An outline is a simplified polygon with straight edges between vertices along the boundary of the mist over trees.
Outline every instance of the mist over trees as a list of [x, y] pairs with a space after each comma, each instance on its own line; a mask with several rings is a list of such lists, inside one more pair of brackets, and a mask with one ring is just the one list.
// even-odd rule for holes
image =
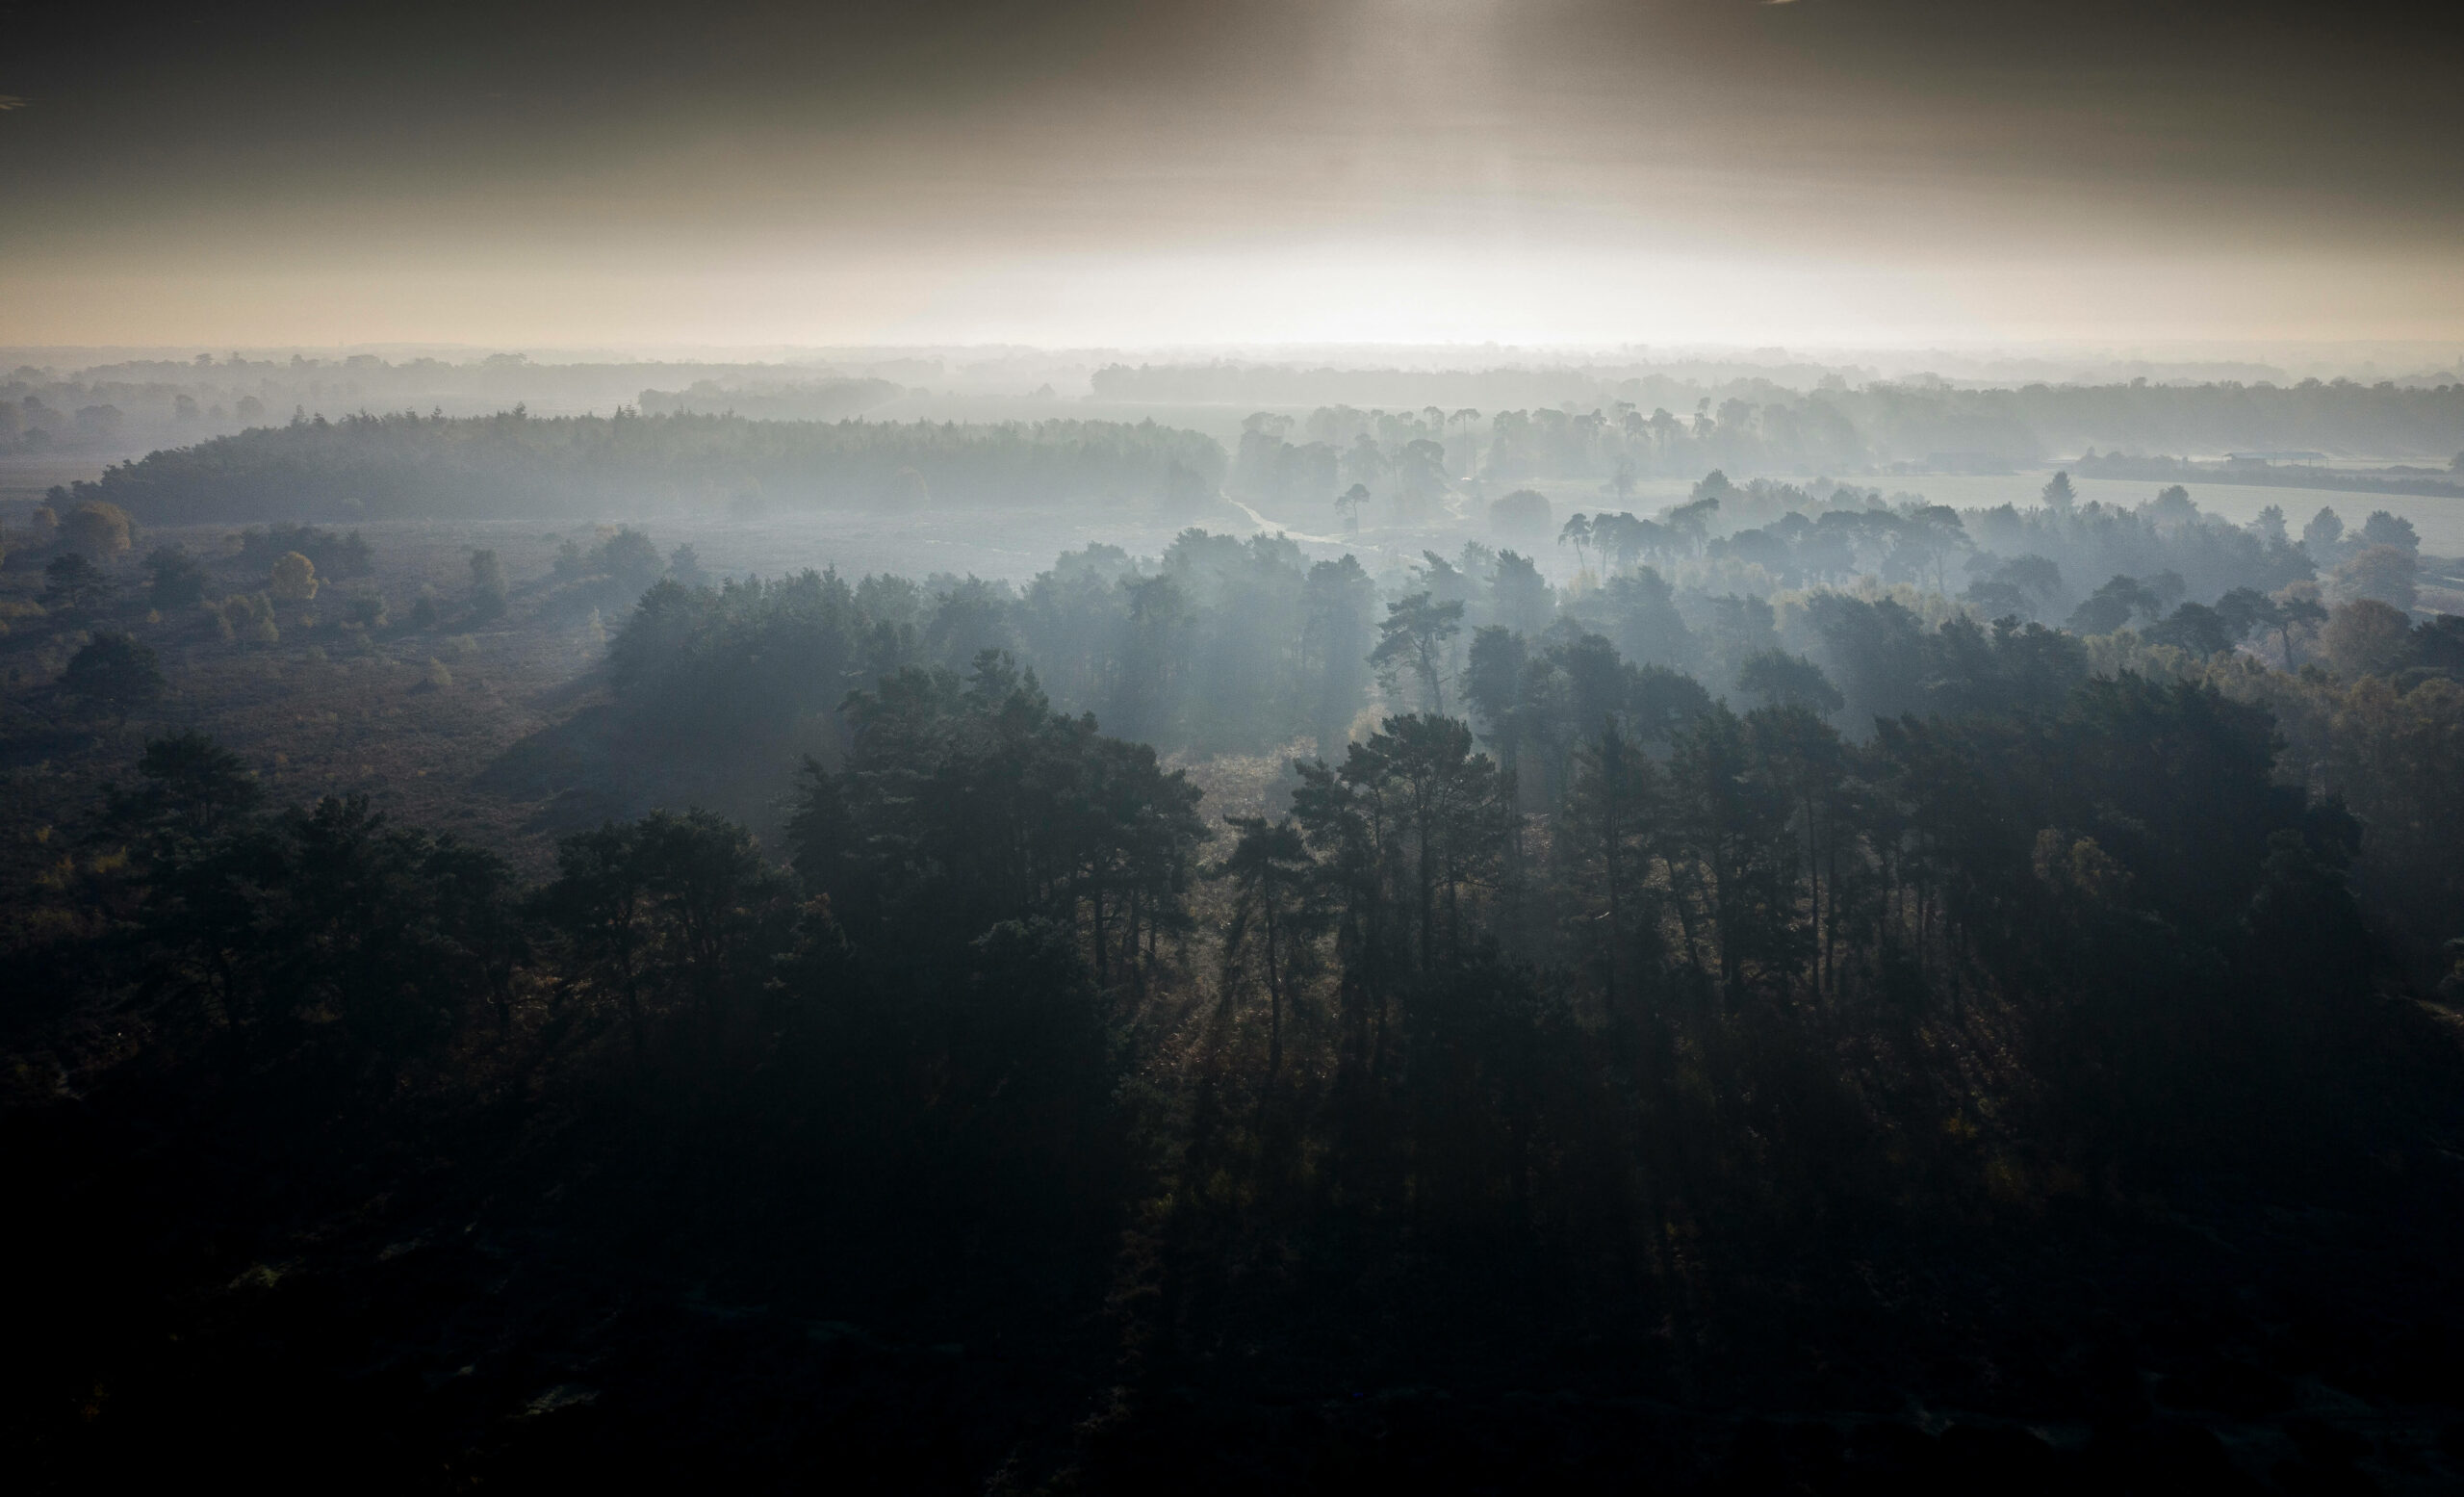
[[947, 378], [940, 360], [872, 356], [851, 371], [824, 362], [793, 366], [670, 361], [559, 362], [505, 353], [461, 358], [414, 357], [392, 360], [373, 353], [252, 357], [236, 352], [181, 359], [121, 359], [75, 369], [19, 368], [0, 384], [0, 452], [117, 455], [284, 422], [293, 416], [415, 408], [460, 416], [492, 413], [519, 402], [565, 413], [631, 405], [653, 415], [682, 410], [834, 420], [860, 414], [902, 394], [901, 378]]
[[1653, 376], [1589, 379], [1543, 372], [1419, 376], [1327, 371], [1312, 376], [1223, 378], [1204, 371], [1113, 369], [1098, 374], [1095, 390], [1109, 399], [1190, 399], [1201, 393], [1262, 406], [1315, 407], [1300, 426], [1309, 440], [1341, 449], [1369, 427], [1391, 449], [1404, 424], [1421, 439], [1449, 443], [1455, 473], [1474, 471], [1459, 448], [1476, 428], [1489, 439], [1478, 471], [1499, 477], [1613, 477], [1622, 461], [1637, 476], [1695, 475], [1710, 467], [1788, 472], [1860, 472], [1900, 464], [1981, 472], [2068, 459], [2093, 450], [2156, 454], [2303, 449], [2447, 463], [2464, 445], [2464, 383], [2327, 381], [2029, 385], [2018, 388], [1963, 388], [1938, 379], [1871, 380], [1852, 389], [1835, 374], [1795, 387], [1754, 375], [1710, 385]]
[[1153, 426], [1059, 421], [991, 426], [762, 422], [720, 415], [532, 418], [519, 409], [470, 420], [402, 413], [302, 420], [151, 453], [71, 487], [72, 501], [104, 500], [158, 525], [211, 519], [431, 518], [603, 512], [611, 503], [655, 507], [725, 504], [739, 512], [962, 503], [1141, 503], [1168, 507], [1195, 505], [1215, 491], [1224, 461], [1220, 448], [1203, 435]]
[[2464, 1491], [2464, 20], [2455, 7], [1791, 0], [288, 5], [162, 10], [52, 1], [0, 18], [0, 1466], [11, 1491], [1000, 1497], [2421, 1497]]
[[[1082, 401], [1086, 418], [1137, 421], [1142, 411], [1228, 439], [1248, 410], [1329, 408], [1636, 412], [1648, 423], [1662, 408], [1690, 429], [1701, 416], [1734, 429], [1732, 401], [1747, 407], [1771, 457], [1844, 471], [1852, 460], [1836, 446], [1842, 422], [1869, 462], [1923, 462], [1935, 454], [2003, 463], [2074, 458], [2089, 449], [2149, 454], [2308, 449], [2444, 464], [2464, 447], [2451, 400], [2456, 372], [2367, 382], [2309, 379], [2268, 366], [2195, 364], [2118, 367], [2092, 360], [2059, 371], [2024, 360], [1949, 361], [1947, 377], [1807, 360], [1774, 349], [1730, 355], [1664, 353], [1638, 359], [1543, 357], [1495, 368], [1311, 367], [1297, 362], [1128, 365], [1102, 354], [976, 348], [813, 350], [789, 362], [595, 361], [504, 353], [467, 357], [207, 353], [185, 359], [119, 359], [81, 368], [19, 368], [0, 384], [0, 452], [119, 455], [307, 417], [408, 409], [470, 418], [524, 404], [545, 415], [616, 410], [830, 421], [882, 412], [966, 421], [1016, 419], [1039, 401]], [[1727, 451], [1691, 454], [1677, 466], [1738, 465], [1743, 445], [1732, 428]]]
[[[10, 718], [32, 831], [0, 930], [7, 1108], [46, 1302], [28, 1317], [15, 1424], [46, 1472], [124, 1449], [325, 1451], [378, 1440], [413, 1470], [777, 1484], [884, 1464], [956, 1490], [1023, 1472], [1098, 1492], [1267, 1471], [1335, 1491], [1373, 1476], [1698, 1473], [1704, 1489], [2194, 1484], [2236, 1471], [2223, 1435], [2277, 1451], [2277, 1485], [2333, 1484], [2438, 1443], [2464, 1330], [2445, 1291], [2464, 1224], [2456, 1153], [2464, 983], [2464, 642], [2449, 563], [2376, 498], [2231, 524], [2171, 483], [2113, 504], [2055, 473], [2031, 503], [1959, 509], [1884, 485], [1653, 469], [1726, 450], [1718, 413], [1667, 434], [1551, 409], [1254, 413], [1231, 448], [1162, 424], [816, 424], [717, 415], [306, 419], [124, 464], [39, 507], [0, 643], [46, 664]], [[723, 566], [676, 514], [913, 513], [1051, 504], [1142, 516], [1154, 554], [1086, 540], [1027, 578]], [[306, 795], [192, 724], [321, 730], [320, 688], [373, 678], [352, 742], [504, 710], [475, 633], [556, 662], [517, 693], [531, 720], [426, 818], [399, 813], [384, 780]], [[550, 531], [448, 527], [406, 589], [390, 555], [441, 521], [649, 504], [667, 518]], [[1223, 495], [1348, 533], [1223, 534]], [[75, 751], [109, 761], [85, 782], [39, 766]], [[518, 815], [465, 816], [518, 785]], [[1765, 1419], [1833, 1433], [1776, 1445]]]
[[[564, 835], [543, 877], [346, 796], [277, 808], [232, 755], [195, 733], [153, 737], [93, 822], [115, 843], [104, 923], [27, 926], [10, 960], [55, 974], [47, 1006], [139, 1024], [155, 1071], [114, 1107], [201, 1106], [302, 1200], [369, 1187], [367, 1152], [450, 1151], [385, 1220], [391, 1241], [431, 1208], [569, 1247], [553, 1289], [526, 1251], [516, 1271], [561, 1323], [629, 1326], [670, 1255], [794, 1303], [820, 1329], [763, 1355], [800, 1388], [849, 1359], [880, 1386], [911, 1388], [913, 1371], [844, 1320], [921, 1313], [1004, 1327], [1058, 1390], [1084, 1375], [1052, 1326], [1112, 1293], [1124, 1231], [1169, 1298], [1125, 1310], [1149, 1355], [1193, 1377], [1225, 1335], [1258, 1337], [1280, 1372], [1212, 1373], [1207, 1406], [1471, 1350], [1490, 1366], [1552, 1366], [1566, 1335], [1600, 1336], [1623, 1371], [1560, 1372], [1584, 1428], [1607, 1390], [1709, 1376], [1744, 1388], [1786, 1339], [1700, 1326], [1693, 1286], [1766, 1304], [1768, 1271], [1835, 1278], [1855, 1263], [1926, 1264], [1953, 1232], [1998, 1293], [2041, 1280], [1996, 1235], [2056, 1232], [2092, 1264], [2141, 1199], [2222, 1175], [2319, 1193], [2362, 1158], [2426, 1151], [2454, 1081], [2435, 1012], [2395, 994], [2454, 989], [2442, 941], [2464, 921], [2452, 853], [2464, 643], [2407, 621], [2366, 665], [2285, 674], [2251, 650], [2196, 651], [1822, 589], [1789, 602], [1683, 595], [1639, 558], [1561, 601], [1509, 554], [1435, 557], [1384, 595], [1350, 557], [1306, 565], [1291, 541], [1188, 532], [1152, 564], [1100, 548], [1070, 554], [1019, 593], [966, 579], [653, 582], [608, 646], [613, 688], [663, 755], [790, 768], [775, 840], [706, 811], [657, 811]], [[367, 1278], [358, 1317], [303, 1355], [359, 1356], [363, 1336], [468, 1360], [472, 1329], [435, 1322], [431, 1285], [475, 1249], [437, 1243], [311, 1271], [318, 1283]], [[1258, 813], [1225, 818], [1159, 748], [1290, 756]], [[580, 1336], [596, 1399], [643, 1400], [667, 1375], [598, 1338], [542, 1324], [500, 1334], [526, 1359]], [[1098, 1486], [1141, 1484], [1151, 1408], [1071, 1447]], [[897, 1444], [937, 1418], [900, 1394], [858, 1445]], [[1874, 1354], [1909, 1378], [1927, 1337], [1886, 1314]], [[662, 566], [647, 537], [619, 531], [581, 569]], [[680, 1460], [664, 1417], [617, 1441], [629, 1462]], [[2298, 1363], [2338, 1379], [2389, 1344], [2368, 1336]], [[996, 1422], [1051, 1417], [1040, 1396], [974, 1404]], [[2094, 1449], [2134, 1470], [2168, 1458], [2118, 1433]], [[75, 689], [137, 667], [100, 640]], [[176, 1377], [208, 1377], [225, 1343], [206, 1333]], [[73, 1336], [43, 1321], [43, 1355], [82, 1367]], [[2092, 1395], [2052, 1378], [2027, 1396], [2065, 1409]], [[1243, 1460], [1321, 1438], [1248, 1433]], [[800, 1461], [754, 1449], [718, 1463], [747, 1473]], [[137, 1223], [175, 1207], [176, 1193], [115, 1208]], [[798, 760], [796, 729], [831, 725]]]
[[902, 386], [878, 378], [797, 378], [773, 376], [767, 378], [700, 379], [680, 391], [643, 390], [633, 404], [645, 416], [698, 413], [740, 416], [752, 420], [837, 421], [855, 417], [886, 403], [902, 392]]
[[[1372, 577], [1354, 557], [1314, 561], [1288, 537], [1234, 538], [1192, 527], [1151, 559], [1100, 544], [1067, 554], [1025, 585], [975, 578], [804, 577], [651, 592], [612, 650], [619, 687], [662, 673], [713, 705], [677, 717], [724, 736], [745, 726], [718, 704], [745, 704], [783, 723], [834, 706], [834, 693], [910, 662], [963, 669], [983, 648], [1014, 651], [1067, 710], [1091, 710], [1146, 742], [1199, 753], [1263, 753], [1305, 736], [1332, 743], [1355, 727], [1374, 674], [1389, 697], [1434, 710], [1470, 668], [1466, 655], [1485, 629], [1502, 628], [1532, 642], [1596, 633], [1634, 662], [1696, 674], [1726, 695], [1746, 659], [1774, 648], [1820, 661], [1850, 693], [1842, 725], [1907, 710], [1913, 680], [1955, 680], [1893, 632], [1930, 635], [1944, 623], [1989, 632], [1994, 621], [2063, 627], [2125, 663], [2194, 662], [2246, 646], [2291, 669], [2320, 646], [2330, 607], [2367, 600], [2409, 606], [2419, 550], [2407, 527], [2379, 511], [2350, 538], [2330, 510], [2297, 542], [2274, 509], [2241, 527], [2205, 515], [2176, 487], [2134, 508], [2095, 503], [1958, 511], [1843, 486], [1821, 495], [1767, 479], [1736, 486], [1715, 472], [1653, 520], [1625, 511], [1569, 515], [1553, 545], [1553, 570], [1577, 562], [1572, 584], [1552, 583], [1527, 555], [1474, 542]], [[758, 683], [735, 677], [736, 661], [760, 662]]]
[[[2028, 405], [2036, 391], [1871, 390], [1858, 394], [1761, 392], [1770, 399], [1698, 400], [1689, 417], [1621, 401], [1596, 408], [1364, 410], [1347, 405], [1320, 407], [1303, 418], [1263, 413], [1248, 419], [1228, 479], [1234, 491], [1317, 514], [1350, 483], [1367, 486], [1382, 523], [1408, 523], [1434, 514], [1450, 477], [1506, 486], [1537, 479], [1598, 481], [1615, 499], [1645, 478], [1697, 477], [1707, 470], [1771, 473], [2009, 472], [2087, 451], [2081, 472], [2219, 482], [2311, 483], [2445, 495], [2456, 492], [2445, 476], [2352, 477], [2313, 468], [2137, 462], [2093, 456], [2095, 442], [2204, 451], [2263, 440], [2274, 418], [2243, 414], [2233, 401], [2212, 411], [2178, 390], [2187, 412], [2168, 409], [2151, 390], [2128, 390], [2074, 420], [2047, 392], [2047, 412]], [[2464, 385], [2418, 391], [2323, 388], [2274, 393], [2315, 403], [2318, 444], [2374, 453], [2442, 453], [2464, 440]]]

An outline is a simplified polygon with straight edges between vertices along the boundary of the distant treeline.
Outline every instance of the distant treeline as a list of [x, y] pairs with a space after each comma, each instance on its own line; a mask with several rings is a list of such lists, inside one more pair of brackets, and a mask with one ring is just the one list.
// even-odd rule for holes
[[2287, 487], [2439, 497], [2464, 497], [2464, 452], [2448, 466], [2454, 478], [2427, 470], [2402, 467], [2363, 471], [2253, 459], [2204, 462], [2160, 455], [2098, 454], [2092, 451], [2072, 466], [2084, 477]]
[[1160, 426], [1061, 421], [980, 426], [761, 422], [739, 416], [691, 415], [531, 418], [520, 406], [491, 417], [449, 418], [403, 413], [296, 421], [151, 453], [74, 487], [69, 502], [103, 501], [151, 524], [334, 516], [367, 519], [603, 513], [615, 506], [918, 507], [938, 502], [1037, 503], [1124, 502], [1187, 506], [1215, 492], [1225, 467], [1224, 452], [1210, 437]]
[[1647, 380], [1604, 388], [1596, 399], [1506, 407], [1443, 404], [1365, 409], [1339, 402], [1318, 407], [1303, 420], [1265, 411], [1249, 420], [1235, 472], [1248, 488], [1307, 501], [1357, 480], [1377, 495], [1407, 488], [1414, 442], [1432, 443], [1436, 466], [1450, 479], [1598, 478], [1691, 476], [1716, 466], [1734, 472], [1997, 471], [2057, 461], [2092, 449], [2176, 452], [2306, 449], [2387, 457], [2435, 458], [2443, 469], [2464, 446], [2464, 384], [2416, 389], [2341, 381], [2296, 385], [2106, 386], [1970, 390], [1925, 382], [1800, 390], [1745, 380], [1723, 398], [1659, 390]]
[[754, 420], [785, 421], [837, 421], [859, 416], [901, 396], [905, 387], [877, 378], [829, 377], [795, 381], [726, 381], [705, 378], [682, 390], [643, 389], [636, 406], [645, 415], [690, 413], [735, 415]]
[[1810, 363], [1777, 364], [1703, 360], [1664, 366], [1607, 366], [1577, 365], [1430, 371], [1224, 363], [1194, 365], [1110, 365], [1095, 372], [1090, 380], [1095, 400], [1126, 402], [1273, 406], [1362, 405], [1410, 411], [1423, 406], [1502, 408], [1604, 404], [1619, 400], [1687, 407], [1707, 393], [1716, 400], [1741, 390], [1803, 389], [1846, 377], [1840, 371]]
[[[704, 390], [831, 390], [943, 377], [945, 368], [937, 360], [883, 359], [852, 369], [753, 363], [654, 362], [536, 364], [517, 353], [457, 363], [424, 357], [392, 362], [369, 353], [323, 359], [295, 354], [286, 359], [199, 355], [193, 360], [132, 360], [64, 372], [22, 367], [0, 382], [0, 452], [119, 452], [183, 444], [307, 413], [415, 408], [463, 416], [491, 413], [522, 402], [555, 411], [612, 410], [639, 399], [644, 411], [678, 408], [658, 402], [680, 400], [695, 410], [752, 412], [739, 398], [718, 404], [699, 399]], [[880, 402], [868, 398], [863, 403], [804, 415], [837, 420]]]

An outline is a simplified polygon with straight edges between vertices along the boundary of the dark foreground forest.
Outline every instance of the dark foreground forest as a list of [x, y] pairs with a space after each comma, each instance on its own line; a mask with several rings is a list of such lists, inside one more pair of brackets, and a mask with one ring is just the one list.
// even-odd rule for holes
[[[827, 575], [715, 586], [626, 530], [511, 601], [495, 553], [414, 621], [371, 606], [309, 632], [295, 602], [188, 603], [204, 651], [272, 651], [282, 624], [339, 652], [641, 593], [611, 624], [600, 739], [616, 758], [763, 785], [765, 838], [714, 812], [613, 810], [568, 830], [537, 870], [346, 793], [286, 805], [242, 755], [172, 721], [112, 736], [163, 688], [149, 645], [108, 629], [89, 572], [60, 564], [53, 617], [98, 620], [56, 689], [57, 711], [127, 747], [109, 787], [42, 830], [60, 858], [9, 906], [6, 1141], [18, 1281], [1, 1430], [29, 1490], [220, 1473], [261, 1484], [429, 1491], [599, 1483], [936, 1490], [2443, 1490], [2464, 1472], [2464, 1076], [2456, 791], [2464, 706], [2452, 623], [2298, 592], [2307, 552], [2193, 525], [2164, 543], [2218, 559], [2213, 607], [2114, 579], [2064, 628], [1816, 588], [1786, 605], [1678, 590], [1637, 557], [1562, 597], [1512, 552], [1435, 558], [1388, 600], [1356, 563], [1192, 532], [1159, 564], [1090, 548], [1026, 588]], [[1938, 517], [1857, 510], [1915, 577]], [[1213, 753], [1268, 766], [1237, 806], [1201, 793]], [[367, 562], [359, 538], [294, 530], [339, 577]], [[1769, 564], [1813, 567], [1815, 525]]]

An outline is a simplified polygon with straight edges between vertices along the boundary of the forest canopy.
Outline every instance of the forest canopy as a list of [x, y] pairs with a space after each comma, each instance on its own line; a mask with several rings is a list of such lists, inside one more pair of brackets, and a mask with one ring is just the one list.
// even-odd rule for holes
[[1926, 377], [1865, 380], [1853, 387], [1835, 372], [1802, 371], [1785, 381], [1747, 368], [1706, 383], [1651, 373], [1569, 368], [1433, 373], [1223, 366], [1114, 366], [1093, 376], [1096, 395], [1116, 400], [1219, 400], [1255, 407], [1356, 414], [1371, 406], [1441, 428], [1509, 411], [1538, 428], [1527, 437], [1500, 431], [1500, 445], [1527, 444], [1531, 451], [1507, 477], [1612, 473], [1620, 456], [1646, 474], [1697, 473], [1708, 466], [1842, 472], [1902, 464], [1983, 471], [2073, 458], [2090, 450], [2169, 453], [2300, 449], [2446, 463], [2464, 447], [2464, 384], [2383, 381], [2045, 383], [1993, 389]]
[[[1768, 410], [1690, 422], [1333, 408], [1246, 419], [1235, 452], [1161, 426], [801, 424], [694, 416], [306, 419], [156, 456], [48, 497], [10, 571], [16, 792], [47, 817], [8, 848], [25, 873], [0, 907], [0, 1102], [46, 1297], [5, 1426], [49, 1473], [128, 1451], [398, 1451], [407, 1471], [788, 1484], [887, 1460], [935, 1489], [1151, 1490], [1192, 1467], [1350, 1491], [1372, 1474], [1687, 1471], [1711, 1490], [2194, 1484], [2233, 1469], [2223, 1435], [2277, 1452], [2278, 1485], [2318, 1490], [2439, 1442], [2464, 1333], [2445, 1288], [2463, 1239], [2464, 627], [2451, 564], [2376, 500], [2228, 522], [2172, 482], [2116, 503], [2055, 472], [2028, 503], [1960, 508], [1863, 484], [1707, 473], [1649, 492], [1638, 470], [1773, 436]], [[764, 508], [914, 516], [948, 502], [1088, 510], [1146, 551], [1076, 533], [1032, 577], [794, 567]], [[726, 507], [727, 527], [467, 524], [651, 496]], [[1225, 493], [1361, 529], [1360, 541], [1198, 526]], [[231, 505], [260, 524], [161, 532]], [[1907, 1407], [1965, 1410], [1927, 1433]]]
[[738, 416], [691, 414], [532, 418], [519, 407], [492, 417], [449, 418], [402, 413], [293, 421], [156, 452], [108, 469], [100, 480], [73, 485], [75, 499], [106, 499], [148, 523], [305, 518], [449, 518], [604, 513], [609, 506], [734, 508], [735, 513], [847, 507], [908, 509], [937, 503], [1142, 503], [1187, 508], [1215, 492], [1225, 457], [1211, 438], [1154, 425], [1062, 421], [987, 426], [756, 421]]

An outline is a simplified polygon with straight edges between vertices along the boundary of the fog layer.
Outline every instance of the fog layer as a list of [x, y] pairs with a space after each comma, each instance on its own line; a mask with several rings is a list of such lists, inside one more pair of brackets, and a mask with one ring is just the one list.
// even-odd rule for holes
[[2451, 247], [2459, 208], [2451, 16], [2298, 7], [1776, 4], [1110, 5], [739, 8], [687, 21], [647, 7], [268, 9], [204, 25], [59, 8], [25, 17], [0, 71], [2, 335], [32, 342], [440, 340], [594, 341], [1523, 339], [1539, 341], [2454, 336], [2464, 325]]

